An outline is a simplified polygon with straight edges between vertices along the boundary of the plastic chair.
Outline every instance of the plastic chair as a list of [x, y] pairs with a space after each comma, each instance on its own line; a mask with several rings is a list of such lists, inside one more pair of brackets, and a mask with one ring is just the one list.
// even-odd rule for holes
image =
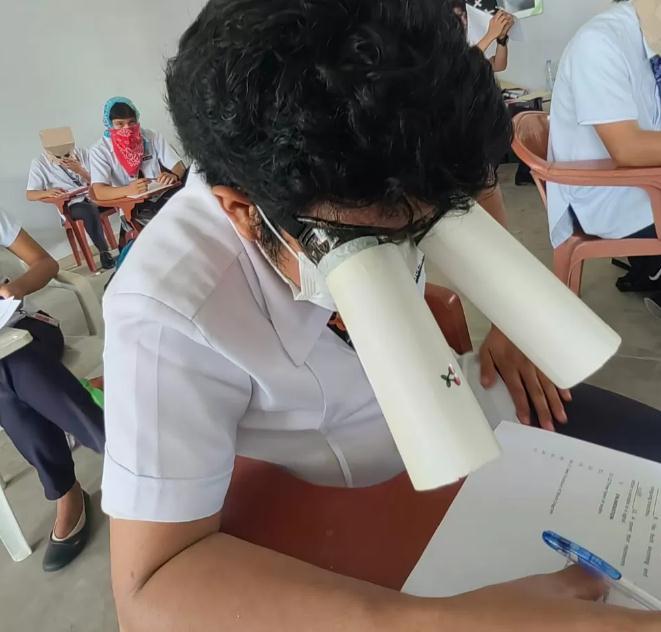
[[[50, 203], [56, 206], [68, 239], [77, 266], [82, 265], [81, 255], [81, 251], [87, 265], [91, 272], [96, 272], [97, 268], [87, 237], [83, 220], [74, 220], [71, 216], [68, 206], [71, 196], [62, 196], [51, 200], [46, 199], [44, 202]], [[111, 249], [117, 249], [118, 245], [110, 221], [110, 217], [118, 211], [115, 208], [100, 212], [100, 217], [106, 238]]]
[[[340, 574], [400, 591], [460, 488], [460, 483], [434, 492], [416, 493], [406, 473], [380, 485], [363, 489], [333, 488], [316, 486], [302, 481], [274, 465], [237, 456], [231, 485], [222, 511], [222, 532]], [[428, 285], [426, 298], [450, 345], [458, 352], [467, 352], [472, 348], [461, 302], [455, 294], [443, 288]]]
[[[104, 327], [100, 302], [88, 280], [81, 276], [67, 272], [60, 272], [43, 292], [54, 289], [64, 290], [71, 294], [80, 306], [86, 335], [65, 335], [65, 350], [62, 362], [76, 377], [81, 378], [98, 375], [102, 368], [103, 339]], [[23, 534], [4, 492], [5, 482], [0, 475], [0, 539], [14, 561], [21, 561], [27, 558], [32, 551]], [[3, 271], [14, 266], [16, 273], [8, 272], [14, 276], [21, 271], [22, 264], [13, 256], [7, 256], [1, 255]]]
[[[549, 116], [540, 112], [524, 112], [514, 117], [514, 139], [512, 147], [517, 156], [529, 166], [545, 207], [548, 207], [546, 189], [547, 182], [567, 185], [582, 186], [636, 187], [644, 189], [650, 197], [657, 235], [661, 235], [661, 168], [620, 168], [611, 160], [601, 160], [566, 162], [551, 162], [547, 160], [549, 139]], [[605, 239], [587, 235], [578, 229], [571, 237], [554, 251], [554, 272], [575, 294], [580, 295], [583, 268], [586, 260], [600, 258], [605, 258], [661, 255], [661, 239]], [[621, 209], [625, 214], [627, 209]]]

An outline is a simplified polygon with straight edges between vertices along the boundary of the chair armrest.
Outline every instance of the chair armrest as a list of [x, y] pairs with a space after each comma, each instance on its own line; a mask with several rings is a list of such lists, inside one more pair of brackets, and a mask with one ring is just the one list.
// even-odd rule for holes
[[[548, 169], [540, 171], [539, 175], [546, 181], [561, 184], [591, 186], [627, 186], [643, 188], [653, 187], [661, 189], [661, 167], [618, 167], [612, 159], [604, 159], [596, 160], [565, 162], [555, 162], [549, 163]], [[534, 166], [532, 171], [538, 171]]]
[[80, 275], [64, 271], [60, 271], [55, 279], [50, 282], [50, 286], [69, 290], [75, 293], [79, 301], [86, 320], [90, 335], [95, 336], [103, 337], [104, 333], [104, 325], [101, 306], [100, 302], [89, 281]]

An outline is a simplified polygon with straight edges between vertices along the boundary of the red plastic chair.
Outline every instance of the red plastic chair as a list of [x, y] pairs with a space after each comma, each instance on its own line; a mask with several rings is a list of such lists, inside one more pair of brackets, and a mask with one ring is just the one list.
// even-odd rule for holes
[[[68, 240], [77, 266], [82, 265], [81, 252], [89, 269], [93, 273], [98, 270], [87, 237], [83, 220], [74, 220], [71, 216], [68, 206], [71, 196], [66, 195], [51, 199], [45, 199], [44, 202], [54, 204], [57, 208]], [[118, 249], [118, 244], [110, 222], [110, 217], [117, 212], [115, 208], [101, 212], [100, 217], [108, 244], [111, 249]]]
[[[390, 481], [370, 488], [358, 489], [320, 487], [301, 481], [277, 466], [238, 456], [229, 491], [223, 509], [222, 532], [337, 573], [394, 589], [400, 590], [461, 487], [461, 483], [432, 492], [422, 493], [415, 492], [406, 472]], [[461, 302], [455, 294], [445, 288], [427, 286], [426, 298], [450, 345], [458, 352], [470, 351], [472, 347]]]
[[[541, 112], [524, 112], [514, 117], [514, 139], [512, 147], [517, 156], [529, 166], [543, 202], [547, 208], [546, 183], [550, 182], [559, 184], [581, 186], [637, 187], [645, 190], [650, 196], [657, 236], [661, 235], [661, 168], [620, 168], [611, 160], [602, 160], [567, 162], [551, 162], [547, 161], [549, 136], [549, 116]], [[661, 238], [635, 239], [602, 239], [576, 231], [570, 239], [554, 250], [554, 272], [575, 294], [580, 295], [582, 276], [584, 264], [588, 259], [661, 255]], [[628, 209], [621, 209], [625, 214]]]

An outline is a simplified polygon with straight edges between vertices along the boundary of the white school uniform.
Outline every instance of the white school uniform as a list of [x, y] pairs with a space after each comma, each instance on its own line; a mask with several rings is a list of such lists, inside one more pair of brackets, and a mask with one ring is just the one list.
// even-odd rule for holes
[[[92, 184], [104, 184], [116, 187], [121, 187], [129, 185], [132, 179], [118, 161], [110, 138], [103, 137], [90, 149], [91, 178]], [[142, 133], [145, 145], [145, 153], [140, 170], [145, 178], [155, 179], [162, 173], [161, 165], [170, 170], [182, 160], [170, 145], [161, 133], [142, 128]]]
[[[60, 188], [66, 191], [77, 189], [87, 184], [83, 177], [63, 166], [52, 163], [43, 152], [39, 157], [32, 161], [26, 189], [30, 191], [42, 191], [55, 188]], [[90, 168], [89, 152], [85, 149], [76, 147], [74, 151], [75, 157], [88, 172]], [[85, 200], [86, 194], [71, 198], [69, 204], [74, 204]]]
[[[597, 134], [594, 125], [636, 120], [643, 130], [661, 131], [661, 102], [650, 60], [655, 55], [646, 44], [635, 9], [630, 2], [624, 2], [595, 17], [582, 27], [568, 46], [561, 60], [553, 92], [549, 157], [551, 161], [573, 161], [610, 158], [608, 151]], [[585, 233], [604, 238], [622, 238], [633, 234], [654, 223], [649, 197], [642, 189], [626, 187], [583, 187], [559, 185], [550, 183], [548, 187], [548, 207], [551, 240], [555, 248], [570, 237], [574, 230], [573, 220], [569, 211], [571, 205]]]
[[[279, 277], [255, 245], [240, 239], [207, 185], [192, 173], [185, 189], [172, 198], [142, 234], [105, 294], [106, 343], [105, 370], [107, 443], [103, 480], [103, 509], [114, 518], [185, 523], [221, 510], [237, 453], [274, 463], [313, 483], [340, 486], [366, 486], [383, 482], [405, 469], [356, 352], [326, 326], [332, 313], [308, 302], [294, 302], [290, 289]], [[463, 358], [462, 365], [495, 426], [503, 419], [515, 419], [514, 406], [503, 384], [487, 392], [479, 387], [479, 367], [473, 355]]]

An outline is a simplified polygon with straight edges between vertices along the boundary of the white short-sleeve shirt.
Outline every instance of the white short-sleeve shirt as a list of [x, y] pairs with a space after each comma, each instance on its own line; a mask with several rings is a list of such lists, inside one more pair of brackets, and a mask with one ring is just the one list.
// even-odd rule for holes
[[[231, 477], [236, 453], [274, 463], [313, 483], [341, 486], [364, 486], [382, 482], [403, 471], [403, 465], [360, 362], [352, 348], [327, 327], [331, 313], [308, 302], [294, 302], [290, 289], [277, 275], [257, 247], [239, 237], [207, 185], [192, 173], [186, 187], [170, 200], [142, 234], [105, 294], [106, 343], [105, 356], [106, 420], [107, 441], [103, 480], [103, 509], [117, 518], [185, 523], [220, 511]], [[479, 387], [479, 366], [470, 357], [461, 364], [494, 424], [514, 416], [513, 404], [502, 384], [487, 393]]]
[[0, 207], [0, 246], [4, 248], [9, 248], [16, 240], [20, 232], [21, 228], [20, 224], [6, 211]]
[[[630, 2], [623, 2], [598, 15], [581, 28], [570, 43], [561, 60], [554, 88], [551, 112], [551, 131], [549, 149], [549, 160], [572, 161], [610, 158], [609, 153], [596, 132], [595, 125], [632, 120], [637, 121], [643, 130], [661, 130], [661, 100], [650, 62], [654, 54], [646, 44], [635, 9]], [[572, 207], [584, 231], [589, 234], [605, 238], [624, 238], [654, 223], [648, 195], [641, 189], [631, 188], [563, 186], [549, 183], [548, 188], [549, 223], [552, 243], [557, 247], [574, 233], [573, 221], [568, 208]]]
[[[27, 191], [42, 191], [54, 188], [60, 188], [66, 191], [77, 189], [87, 184], [81, 176], [65, 168], [64, 166], [53, 164], [46, 155], [42, 153], [39, 157], [32, 161], [28, 178]], [[88, 172], [90, 168], [89, 157], [89, 153], [86, 149], [75, 147], [74, 152], [75, 156]], [[82, 195], [69, 200], [71, 205], [84, 200], [86, 196]]]
[[[103, 137], [90, 149], [90, 171], [92, 184], [104, 184], [117, 187], [128, 186], [132, 179], [118, 161], [110, 138]], [[157, 178], [161, 173], [161, 165], [170, 171], [181, 159], [167, 141], [163, 135], [158, 132], [147, 129], [141, 129], [145, 145], [145, 153], [140, 170], [145, 178]]]

